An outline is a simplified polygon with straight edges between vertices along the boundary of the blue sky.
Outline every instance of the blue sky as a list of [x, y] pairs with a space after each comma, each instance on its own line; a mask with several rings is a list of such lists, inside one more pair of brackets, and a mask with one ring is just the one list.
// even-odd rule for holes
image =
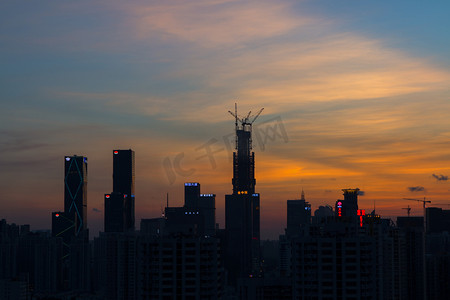
[[[448, 200], [448, 180], [438, 180], [431, 175], [449, 175], [450, 120], [449, 116], [450, 44], [450, 3], [446, 1], [170, 1], [106, 1], [42, 2], [2, 1], [0, 5], [0, 180], [0, 217], [16, 223], [31, 223], [33, 227], [50, 228], [50, 212], [63, 208], [63, 156], [73, 154], [89, 156], [88, 224], [94, 233], [102, 228], [103, 194], [111, 192], [112, 150], [133, 148], [136, 152], [136, 218], [159, 216], [167, 191], [174, 205], [182, 205], [183, 181], [200, 181], [204, 192], [217, 193], [217, 220], [223, 226], [224, 195], [231, 191], [231, 165], [224, 141], [233, 130], [233, 121], [228, 112], [237, 100], [241, 113], [265, 108], [258, 121], [270, 126], [283, 125], [289, 137], [287, 141], [278, 136], [263, 149], [256, 145], [257, 189], [261, 192], [263, 236], [274, 237], [284, 228], [286, 200], [298, 197], [302, 187], [314, 208], [341, 198], [341, 188], [358, 187], [365, 191], [359, 202], [362, 207], [372, 207], [374, 200], [383, 215], [402, 215], [402, 197], [428, 197], [438, 203]], [[183, 168], [197, 170], [193, 174], [170, 181], [163, 163], [166, 158], [173, 160], [180, 153], [184, 153]], [[214, 168], [208, 159], [199, 159], [201, 145], [213, 140], [216, 151]], [[423, 186], [425, 191], [411, 192], [408, 187]], [[421, 214], [419, 205], [412, 213]]]

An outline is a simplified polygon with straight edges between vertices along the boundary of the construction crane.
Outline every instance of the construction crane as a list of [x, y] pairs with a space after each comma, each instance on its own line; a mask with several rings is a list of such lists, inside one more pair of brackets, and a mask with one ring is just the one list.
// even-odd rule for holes
[[426, 203], [431, 203], [431, 201], [430, 200], [426, 200], [426, 197], [424, 197], [422, 201], [422, 199], [406, 198], [403, 198], [403, 200], [405, 200], [421, 202], [423, 203], [423, 211], [424, 225], [424, 229], [426, 233]]
[[[235, 103], [235, 112], [233, 113], [232, 111], [228, 111], [235, 119], [235, 125], [236, 133], [239, 129], [239, 122], [242, 127], [242, 130], [251, 131], [252, 127], [252, 125], [262, 112], [265, 108], [261, 108], [254, 116], [251, 116], [251, 111], [249, 111], [245, 117], [240, 117], [237, 112], [237, 103]], [[236, 143], [235, 147], [237, 150], [238, 146], [238, 141], [236, 137]], [[252, 119], [251, 120], [251, 121], [248, 120]], [[251, 149], [251, 144], [250, 146]], [[250, 142], [251, 143], [251, 139]]]
[[409, 205], [408, 206], [407, 208], [401, 208], [407, 210], [407, 214], [409, 218], [410, 217], [410, 213], [411, 209]]
[[[235, 102], [235, 110], [234, 114], [232, 111], [227, 111], [234, 117], [235, 117], [236, 122], [235, 123], [237, 128], [238, 124], [238, 120], [242, 125], [252, 125], [264, 109], [265, 108], [261, 108], [255, 116], [251, 116], [251, 115], [251, 111], [249, 111], [247, 115], [244, 117], [239, 117], [237, 113], [237, 105]], [[250, 121], [249, 122], [250, 117], [254, 118]]]

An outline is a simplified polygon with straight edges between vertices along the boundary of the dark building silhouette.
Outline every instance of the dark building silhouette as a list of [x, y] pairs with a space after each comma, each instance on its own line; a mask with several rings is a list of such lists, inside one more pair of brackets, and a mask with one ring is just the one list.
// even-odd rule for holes
[[60, 292], [84, 293], [90, 290], [90, 256], [89, 233], [87, 227], [87, 157], [74, 155], [75, 156], [65, 156], [64, 199], [64, 212], [52, 212], [52, 237], [62, 239], [62, 255], [57, 259], [58, 277], [59, 282], [55, 284]]
[[184, 206], [178, 207], [166, 207], [161, 217], [141, 220], [140, 231], [134, 231], [134, 152], [130, 150], [113, 150], [113, 192], [104, 196], [105, 206], [104, 231], [89, 244], [86, 213], [87, 158], [83, 156], [66, 156], [64, 175], [64, 210], [52, 212], [52, 230], [31, 231], [29, 225], [7, 224], [5, 220], [0, 220], [0, 299], [428, 299], [447, 299], [450, 292], [450, 211], [432, 207], [426, 209], [426, 233], [423, 217], [397, 217], [397, 225], [373, 212], [368, 214], [358, 207], [358, 189], [343, 189], [344, 199], [336, 201], [335, 206], [320, 206], [311, 219], [311, 206], [306, 200], [303, 191], [299, 200], [287, 200], [287, 219], [285, 235], [281, 235], [279, 241], [260, 242], [260, 195], [255, 192], [255, 159], [252, 150], [252, 122], [249, 118], [239, 119], [236, 112], [236, 150], [233, 154], [233, 193], [225, 197], [225, 229], [217, 228], [215, 212], [215, 194], [201, 194], [200, 184], [196, 182], [185, 182]]
[[344, 197], [344, 200], [337, 200], [335, 206], [335, 212], [337, 217], [351, 218], [353, 219], [357, 218], [358, 206], [358, 194], [359, 190], [358, 188], [354, 189], [348, 189], [350, 188], [346, 189], [342, 189]]
[[156, 235], [154, 236], [164, 235], [166, 220], [164, 217], [160, 217], [162, 218], [142, 219], [141, 218], [140, 229], [140, 233], [146, 235]]
[[135, 228], [135, 152], [130, 149], [128, 150], [113, 150], [113, 193], [121, 193], [126, 196], [125, 201], [124, 227], [126, 231], [133, 231]]
[[177, 207], [166, 207], [164, 215], [165, 215], [165, 233], [177, 233], [187, 235], [204, 235], [204, 222], [199, 210], [195, 208]]
[[125, 227], [126, 213], [126, 203], [128, 195], [116, 192], [112, 192], [114, 193], [104, 195], [104, 232], [122, 232], [126, 231]]
[[172, 233], [164, 236], [142, 235], [139, 240], [138, 249], [138, 274], [137, 291], [138, 299], [222, 299], [223, 291], [223, 269], [220, 262], [220, 251], [219, 240], [214, 237], [210, 237]]
[[64, 212], [67, 214], [71, 214], [76, 226], [75, 235], [85, 234], [87, 227], [87, 157], [74, 155], [75, 156], [65, 156], [64, 199]]
[[445, 210], [441, 208], [435, 207], [430, 207], [426, 208], [426, 224], [427, 222], [426, 230], [428, 234], [439, 233], [441, 233], [445, 231], [450, 232], [450, 210]]
[[[141, 220], [140, 232], [122, 231], [113, 231], [102, 233], [94, 241], [94, 289], [101, 298], [109, 299], [221, 299], [224, 284], [223, 269], [220, 257], [221, 252], [219, 239], [215, 237], [215, 194], [200, 194], [200, 183], [185, 183], [185, 204], [181, 207], [165, 207], [164, 216], [159, 218]], [[113, 192], [106, 200], [106, 204], [113, 196]], [[115, 224], [113, 219], [109, 224]], [[117, 193], [122, 196], [122, 202], [124, 194]]]
[[215, 236], [216, 234], [216, 224], [215, 203], [215, 199], [216, 195], [214, 194], [200, 194], [199, 204], [198, 207], [204, 221], [204, 231], [205, 235], [210, 236]]
[[[183, 207], [166, 207], [164, 215], [165, 217], [164, 227], [164, 232], [168, 234], [173, 233], [177, 233], [189, 235], [211, 236], [215, 236], [215, 194], [200, 194], [200, 184], [196, 182], [188, 182], [184, 184], [185, 188], [185, 203]], [[150, 226], [159, 224], [158, 219], [150, 219], [143, 222], [141, 220], [141, 224], [151, 224], [148, 222], [157, 222]], [[153, 234], [155, 229], [161, 229], [161, 227], [153, 227]]]
[[138, 299], [136, 294], [137, 274], [137, 269], [138, 265], [137, 258], [137, 249], [138, 235], [133, 232], [101, 232], [99, 237], [94, 239], [94, 266], [93, 270], [94, 274], [94, 288], [99, 296], [103, 299]]
[[200, 194], [200, 183], [194, 182], [188, 182], [184, 184], [185, 186], [185, 202], [184, 207], [186, 210], [188, 216], [189, 210], [199, 212], [199, 220], [202, 234], [210, 236], [214, 236], [216, 231], [215, 216], [215, 194]]
[[411, 217], [397, 217], [397, 225], [402, 233], [405, 235], [406, 245], [406, 251], [405, 255], [406, 261], [406, 270], [408, 286], [408, 292], [407, 299], [426, 299], [426, 279], [425, 256], [425, 242], [424, 221], [423, 217]]
[[279, 240], [280, 262], [279, 268], [280, 268], [280, 277], [291, 277], [291, 261], [292, 253], [291, 242], [294, 237], [304, 236], [308, 234], [311, 226], [311, 205], [306, 201], [304, 192], [302, 189], [301, 199], [295, 200], [287, 200], [287, 217], [286, 221], [287, 225], [285, 229], [285, 235], [280, 235]]
[[72, 240], [76, 235], [77, 227], [77, 218], [73, 218], [73, 214], [64, 212], [52, 212], [52, 236], [62, 238], [63, 246], [63, 257], [68, 256], [70, 249], [70, 244]]
[[289, 238], [300, 235], [304, 230], [308, 230], [311, 223], [311, 206], [305, 199], [305, 194], [302, 190], [301, 199], [297, 200], [287, 200], [287, 219], [286, 236]]
[[119, 232], [134, 231], [135, 227], [135, 196], [134, 192], [135, 182], [135, 153], [131, 149], [127, 150], [113, 150], [113, 192], [104, 196], [104, 232]]
[[188, 208], [197, 208], [199, 207], [200, 193], [200, 183], [194, 182], [186, 182], [184, 185], [184, 199], [185, 203], [184, 206]]
[[235, 118], [236, 142], [236, 150], [233, 154], [233, 194], [225, 196], [225, 218], [226, 242], [225, 264], [228, 269], [230, 281], [234, 281], [237, 277], [261, 276], [260, 251], [260, 197], [259, 193], [255, 193], [255, 156], [252, 150], [252, 124], [261, 111], [256, 116], [253, 121], [249, 121], [248, 117], [241, 119], [237, 117], [237, 109], [234, 114]]
[[137, 249], [138, 266], [137, 271], [137, 294], [139, 299], [222, 299], [224, 286], [224, 273], [221, 258], [220, 240], [216, 237], [215, 228], [215, 194], [200, 194], [200, 184], [195, 182], [189, 182], [185, 185], [185, 202], [183, 207], [165, 207], [164, 218], [145, 219], [141, 220], [141, 229]]
[[306, 205], [301, 202], [292, 202], [288, 207], [288, 225], [296, 229], [289, 230], [290, 234], [285, 236], [280, 236], [280, 275], [285, 277], [285, 281], [292, 283], [292, 291], [293, 299], [407, 299], [405, 266], [405, 240], [399, 230], [388, 220], [381, 219], [375, 212], [366, 215], [364, 210], [358, 210], [357, 195], [358, 189], [344, 189], [344, 200], [336, 201], [336, 210], [342, 209], [333, 213], [331, 207], [322, 207], [316, 211], [314, 221], [294, 212], [297, 205], [305, 210]]
[[426, 237], [426, 278], [427, 300], [447, 299], [450, 292], [450, 285], [447, 283], [450, 282], [450, 211], [435, 207], [428, 207], [426, 211], [427, 232]]
[[328, 220], [330, 220], [334, 219], [335, 214], [332, 207], [330, 205], [326, 205], [324, 206], [320, 206], [314, 211], [314, 215], [312, 218], [312, 224], [316, 224], [315, 225], [327, 223]]

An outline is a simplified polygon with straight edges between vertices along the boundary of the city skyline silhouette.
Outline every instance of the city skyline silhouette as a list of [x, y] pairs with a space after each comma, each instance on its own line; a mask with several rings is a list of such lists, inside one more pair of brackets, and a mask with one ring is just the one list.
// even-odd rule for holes
[[[448, 2], [439, 1], [431, 5], [415, 2], [405, 5], [383, 1], [375, 3], [356, 3], [346, 1], [338, 5], [324, 2], [242, 3], [235, 2], [158, 4], [140, 2], [123, 4], [104, 2], [68, 4], [45, 2], [37, 3], [2, 3], [0, 12], [4, 25], [0, 29], [4, 46], [0, 50], [3, 58], [0, 123], [1, 133], [0, 182], [3, 193], [0, 209], [8, 220], [18, 223], [33, 222], [37, 228], [50, 228], [50, 223], [44, 214], [61, 204], [61, 157], [65, 155], [85, 155], [91, 159], [88, 220], [93, 228], [100, 228], [103, 194], [112, 189], [110, 179], [112, 169], [108, 153], [113, 149], [135, 149], [139, 163], [136, 169], [136, 193], [140, 195], [136, 218], [159, 215], [168, 192], [172, 201], [182, 201], [182, 182], [189, 180], [201, 182], [222, 199], [229, 191], [227, 186], [232, 170], [228, 138], [234, 131], [227, 112], [237, 101], [243, 111], [265, 107], [259, 123], [280, 118], [288, 138], [280, 136], [259, 150], [259, 187], [269, 209], [261, 212], [263, 217], [262, 232], [283, 227], [284, 199], [299, 197], [302, 187], [314, 207], [336, 201], [343, 187], [359, 187], [366, 194], [359, 200], [367, 207], [375, 205], [384, 215], [397, 216], [407, 204], [402, 198], [428, 198], [437, 203], [447, 203], [450, 171], [447, 150], [449, 146], [448, 83], [450, 78], [448, 34], [443, 29], [450, 26], [445, 14]], [[183, 152], [182, 170], [197, 170], [189, 176], [168, 177], [165, 159], [173, 160]], [[421, 215], [421, 206], [410, 202], [412, 215]], [[214, 152], [214, 163], [205, 155], [205, 144]], [[268, 237], [275, 238], [281, 232], [271, 232]], [[218, 209], [224, 212], [224, 203], [218, 202]], [[218, 215], [219, 222], [223, 224], [225, 215]]]
[[[346, 272], [346, 248], [368, 264], [367, 248], [376, 236], [391, 266], [371, 261], [376, 267], [397, 269], [385, 276], [399, 279], [394, 285], [379, 290], [404, 296], [403, 270], [418, 273], [416, 294], [433, 296], [431, 285], [421, 285], [426, 275], [447, 278], [439, 268], [447, 265], [446, 223], [450, 202], [450, 68], [449, 1], [388, 1], [268, 1], [203, 0], [165, 2], [139, 1], [126, 2], [99, 0], [68, 3], [43, 1], [28, 3], [7, 0], [0, 3], [0, 215], [3, 243], [26, 261], [1, 265], [11, 282], [0, 280], [2, 286], [30, 284], [44, 291], [106, 291], [105, 261], [100, 252], [109, 253], [109, 261], [121, 260], [111, 245], [119, 241], [140, 250], [155, 253], [156, 237], [167, 240], [160, 249], [188, 261], [192, 251], [207, 251], [209, 258], [198, 272], [202, 282], [205, 269], [214, 269], [219, 293], [227, 294], [227, 285], [240, 292], [271, 294], [286, 287], [286, 297], [308, 297], [303, 288], [315, 280], [300, 276], [309, 259], [330, 272], [329, 260], [333, 259], [333, 274], [355, 276], [353, 266]], [[170, 269], [167, 256], [157, 262], [137, 252], [123, 272], [115, 269], [108, 276], [139, 273], [148, 283], [113, 284], [118, 293], [159, 289], [170, 289], [164, 282], [152, 283], [150, 274], [135, 266], [133, 258], [147, 266], [158, 263]], [[60, 280], [36, 281], [31, 268], [61, 255], [64, 266], [47, 265]], [[173, 281], [186, 282], [186, 290], [175, 289], [175, 294], [194, 293], [188, 274], [175, 268]], [[337, 279], [332, 294], [352, 296], [356, 289]], [[198, 204], [197, 189], [191, 199], [186, 198], [186, 183], [200, 184], [205, 202]], [[389, 256], [391, 249], [410, 262], [419, 259], [417, 272]], [[308, 257], [318, 248], [337, 257]], [[270, 273], [277, 281], [248, 280], [243, 277], [266, 278]], [[364, 285], [371, 272], [364, 267], [360, 283]], [[297, 281], [298, 285], [284, 286], [284, 277]], [[241, 144], [243, 156], [237, 159], [239, 139], [249, 142]], [[415, 245], [421, 250], [416, 253], [406, 251]], [[249, 141], [244, 128], [252, 127]], [[32, 252], [44, 259], [34, 262]], [[336, 237], [333, 241], [322, 241], [329, 235]], [[328, 285], [330, 274], [320, 279]], [[139, 234], [142, 221], [145, 239]], [[337, 241], [344, 230], [350, 233]], [[384, 284], [383, 278], [369, 280]], [[263, 252], [272, 257], [264, 262]], [[431, 259], [422, 265], [422, 256]], [[214, 223], [210, 209], [214, 203]], [[364, 292], [375, 290], [369, 284]]]

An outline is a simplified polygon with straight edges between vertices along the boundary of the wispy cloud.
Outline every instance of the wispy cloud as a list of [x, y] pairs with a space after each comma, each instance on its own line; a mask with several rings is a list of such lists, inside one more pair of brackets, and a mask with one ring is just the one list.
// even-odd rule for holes
[[[195, 103], [193, 111], [184, 105], [182, 110], [175, 108], [176, 118], [191, 121], [198, 120], [198, 115], [208, 115], [204, 122], [223, 121], [227, 118], [222, 112], [224, 107], [231, 107], [236, 99], [242, 99], [247, 105], [269, 107], [275, 102], [273, 113], [289, 112], [310, 102], [362, 100], [392, 97], [445, 89], [450, 78], [450, 72], [425, 59], [420, 59], [404, 51], [390, 47], [386, 41], [352, 32], [342, 32], [335, 28], [334, 24], [325, 22], [319, 17], [304, 16], [298, 11], [294, 14], [290, 3], [258, 2], [217, 1], [212, 3], [201, 1], [194, 2], [152, 5], [147, 4], [131, 5], [128, 9], [127, 25], [130, 31], [135, 31], [135, 38], [142, 40], [162, 39], [170, 44], [183, 44], [183, 53], [175, 55], [178, 65], [165, 75], [171, 78], [195, 78], [193, 84], [197, 86], [197, 90], [185, 90], [171, 97], [169, 103]], [[259, 23], [271, 24], [269, 29]], [[166, 119], [176, 119], [168, 114]], [[221, 47], [219, 51], [210, 47]]]
[[408, 190], [411, 192], [418, 192], [425, 191], [425, 188], [422, 186], [415, 186], [411, 187], [408, 187]]
[[204, 47], [216, 47], [224, 45], [228, 48], [234, 46], [240, 47], [246, 43], [253, 42], [283, 34], [309, 22], [308, 18], [299, 18], [290, 12], [288, 4], [284, 3], [264, 1], [255, 1], [245, 2], [237, 1], [175, 1], [170, 3], [166, 2], [157, 4], [153, 3], [147, 3], [134, 5], [129, 3], [123, 6], [132, 16], [129, 21], [135, 22], [135, 36], [141, 39], [147, 39], [158, 38], [168, 41], [180, 40], [199, 44]]
[[433, 177], [438, 181], [446, 181], [448, 180], [448, 176], [444, 175], [441, 174], [441, 175], [432, 174]]

